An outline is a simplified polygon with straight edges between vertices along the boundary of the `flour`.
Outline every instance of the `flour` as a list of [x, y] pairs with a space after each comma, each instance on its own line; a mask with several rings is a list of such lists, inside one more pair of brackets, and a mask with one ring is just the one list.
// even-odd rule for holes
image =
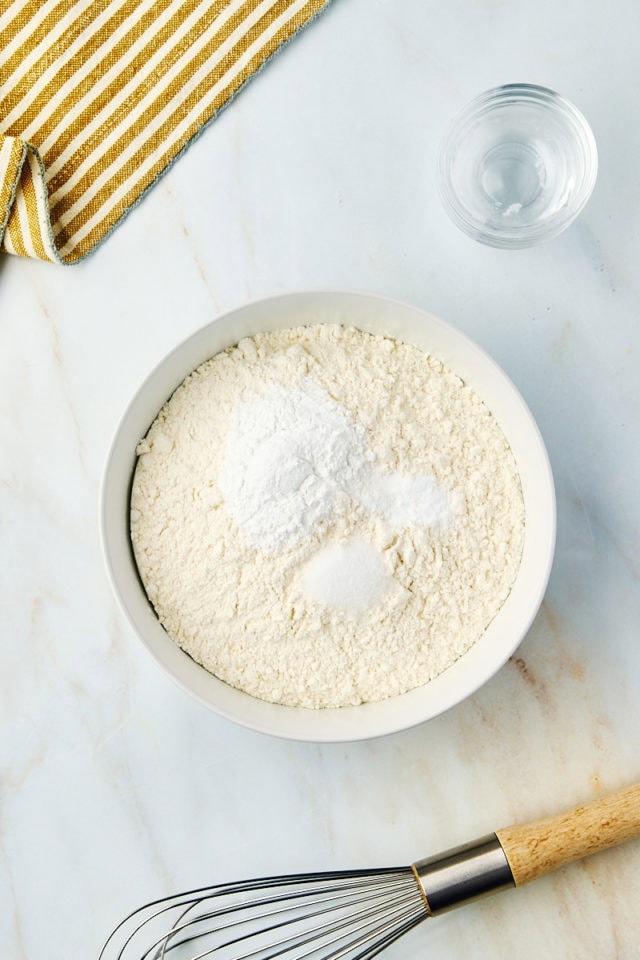
[[141, 578], [163, 626], [180, 646], [219, 678], [263, 700], [317, 708], [381, 700], [427, 682], [448, 667], [481, 636], [508, 596], [519, 566], [524, 532], [524, 507], [514, 459], [493, 417], [472, 390], [435, 359], [404, 343], [337, 326], [314, 326], [258, 335], [212, 358], [192, 374], [165, 405], [141, 444], [131, 497], [131, 538]]

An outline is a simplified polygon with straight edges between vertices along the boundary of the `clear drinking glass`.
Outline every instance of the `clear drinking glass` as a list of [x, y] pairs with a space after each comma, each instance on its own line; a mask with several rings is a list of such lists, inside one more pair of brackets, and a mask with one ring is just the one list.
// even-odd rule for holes
[[593, 189], [597, 173], [597, 150], [593, 133], [580, 111], [562, 96], [547, 88], [528, 84], [511, 84], [492, 89], [473, 100], [455, 120], [441, 148], [439, 171], [439, 186], [444, 205], [452, 219], [461, 229], [476, 240], [501, 248], [523, 248], [556, 236], [570, 224], [584, 207]]

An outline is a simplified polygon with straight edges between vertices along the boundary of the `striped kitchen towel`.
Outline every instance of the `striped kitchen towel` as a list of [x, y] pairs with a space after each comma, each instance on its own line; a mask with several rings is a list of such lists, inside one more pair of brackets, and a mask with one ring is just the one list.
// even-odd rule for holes
[[66, 263], [74, 263], [95, 249], [180, 153], [275, 52], [326, 6], [329, 0], [0, 0], [0, 248], [15, 254]]

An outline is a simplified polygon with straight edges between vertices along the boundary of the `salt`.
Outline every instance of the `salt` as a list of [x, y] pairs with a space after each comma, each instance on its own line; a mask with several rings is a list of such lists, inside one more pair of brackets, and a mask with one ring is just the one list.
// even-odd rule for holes
[[357, 615], [383, 601], [394, 584], [393, 578], [387, 571], [383, 557], [375, 546], [358, 537], [343, 543], [331, 544], [320, 548], [302, 570], [304, 590], [308, 599], [350, 615]]

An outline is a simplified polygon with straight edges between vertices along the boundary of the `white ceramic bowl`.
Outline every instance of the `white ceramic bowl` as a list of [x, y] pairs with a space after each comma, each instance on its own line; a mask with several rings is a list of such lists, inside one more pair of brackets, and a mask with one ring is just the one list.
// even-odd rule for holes
[[[542, 601], [551, 568], [555, 541], [555, 501], [552, 474], [543, 442], [529, 410], [511, 382], [491, 358], [458, 331], [417, 307], [377, 296], [360, 293], [326, 291], [293, 293], [245, 305], [208, 324], [174, 349], [147, 378], [130, 403], [116, 431], [105, 469], [101, 498], [101, 533], [106, 562], [115, 593], [125, 616], [153, 658], [187, 692], [220, 715], [258, 731], [287, 738], [312, 741], [350, 741], [393, 733], [427, 720], [455, 705], [481, 687], [506, 661], [525, 635]], [[129, 537], [129, 500], [137, 443], [146, 433], [166, 399], [192, 370], [216, 353], [257, 332], [314, 323], [341, 323], [406, 341], [434, 355], [464, 379], [486, 403], [500, 425], [514, 453], [522, 482], [526, 515], [524, 551], [520, 570], [508, 599], [483, 636], [448, 670], [422, 687], [381, 702], [333, 709], [314, 710], [276, 705], [260, 701], [223, 683], [195, 662], [170, 639], [158, 621], [139, 578]]]

